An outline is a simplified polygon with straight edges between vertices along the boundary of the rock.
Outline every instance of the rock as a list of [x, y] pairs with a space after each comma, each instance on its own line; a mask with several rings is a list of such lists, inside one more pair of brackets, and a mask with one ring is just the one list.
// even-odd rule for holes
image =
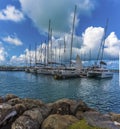
[[0, 127], [0, 129], [11, 129], [11, 125], [12, 123], [11, 122], [6, 125], [2, 127]]
[[0, 109], [3, 110], [7, 110], [12, 108], [13, 107], [9, 104], [4, 103], [0, 104]]
[[23, 99], [22, 102], [28, 110], [34, 108], [41, 107], [44, 103], [43, 102], [39, 100], [27, 99]]
[[120, 123], [120, 114], [112, 113], [110, 113], [111, 119], [114, 121], [116, 121]]
[[67, 115], [71, 114], [70, 108], [70, 104], [63, 102], [58, 103], [56, 104], [57, 103], [53, 104], [51, 112], [51, 114], [58, 114], [65, 115], [69, 114]]
[[40, 125], [42, 123], [43, 119], [42, 115], [39, 109], [40, 108], [36, 108], [29, 110], [25, 111], [23, 115], [25, 116], [29, 116], [32, 120], [37, 121]]
[[80, 120], [83, 119], [84, 113], [82, 111], [78, 111], [75, 116], [76, 118]]
[[6, 102], [11, 99], [15, 98], [19, 98], [15, 95], [11, 94], [7, 94], [4, 99], [5, 101]]
[[27, 99], [18, 98], [17, 96], [10, 94], [4, 98], [0, 97], [0, 129], [64, 129], [73, 124], [81, 120], [85, 120], [84, 121], [91, 126], [95, 126], [100, 128], [113, 129], [120, 129], [120, 114], [111, 113], [109, 114], [102, 114], [88, 107], [82, 100], [76, 101], [77, 100], [63, 99], [59, 100], [53, 103], [46, 104], [39, 100]]
[[59, 100], [51, 104], [47, 104], [51, 107], [51, 114], [57, 114], [55, 113], [63, 115], [67, 114], [70, 115], [74, 115], [79, 111], [85, 112], [86, 111], [93, 110], [91, 109], [81, 100], [77, 101], [68, 99], [63, 99]]
[[40, 108], [39, 106], [39, 109], [41, 113], [43, 118], [46, 119], [44, 118], [48, 117], [49, 113], [50, 115], [51, 109], [49, 106], [43, 104]]
[[8, 102], [7, 103], [13, 106], [16, 106], [14, 105], [18, 104], [22, 103], [22, 99], [20, 98], [15, 98], [8, 100]]
[[88, 107], [86, 103], [81, 100], [79, 100], [73, 105], [72, 110], [73, 114], [75, 114], [79, 111], [84, 112], [92, 110], [92, 109]]
[[35, 121], [28, 116], [21, 116], [17, 119], [16, 120], [12, 125], [11, 129], [39, 129], [40, 127], [39, 123], [36, 121]]
[[14, 107], [17, 112], [18, 115], [21, 115], [24, 111], [25, 113], [26, 109], [25, 105], [21, 104], [16, 104]]
[[36, 108], [41, 106], [45, 104], [41, 103], [43, 102], [39, 100], [28, 99], [15, 98], [8, 100], [8, 102], [7, 103], [14, 107], [19, 115], [23, 113], [24, 111], [32, 109], [32, 108]]
[[[73, 100], [64, 98], [62, 99], [61, 99], [53, 103], [53, 105], [54, 107], [54, 103], [56, 105], [62, 105], [63, 102], [65, 105], [65, 102], [68, 109], [68, 105], [70, 105], [69, 109], [70, 107], [70, 111], [69, 114], [73, 114], [74, 112], [74, 106], [75, 106], [77, 101], [75, 100]], [[67, 113], [68, 113], [68, 112], [67, 111]]]
[[10, 105], [8, 104], [4, 104], [4, 102], [1, 106], [0, 104], [0, 126], [4, 125], [8, 123], [8, 121], [13, 120], [13, 118], [15, 118], [17, 114], [16, 110]]
[[71, 115], [64, 115], [54, 114], [49, 116], [43, 121], [41, 129], [64, 129], [76, 122], [78, 122], [78, 119]]
[[3, 103], [4, 101], [4, 100], [0, 95], [0, 103]]
[[113, 129], [119, 129], [118, 126], [116, 126], [112, 120], [111, 121], [110, 115], [105, 115], [107, 114], [104, 115], [98, 112], [94, 111], [88, 111], [90, 112], [85, 112], [84, 114], [84, 118], [85, 118], [89, 125], [94, 126], [101, 127], [99, 128]]

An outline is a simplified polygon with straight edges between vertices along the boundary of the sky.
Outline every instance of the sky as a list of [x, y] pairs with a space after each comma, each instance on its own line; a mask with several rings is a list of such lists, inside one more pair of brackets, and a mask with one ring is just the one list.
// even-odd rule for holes
[[0, 65], [12, 65], [23, 64], [29, 60], [28, 58], [32, 57], [33, 62], [34, 61], [35, 53], [35, 47], [36, 49], [36, 57], [38, 62], [44, 62], [47, 49], [48, 41], [48, 34], [49, 20], [52, 21], [50, 25], [52, 36], [49, 42], [49, 47], [50, 49], [52, 44], [52, 50], [49, 50], [49, 60], [57, 61], [64, 60], [69, 61], [70, 57], [71, 35], [73, 22], [75, 4], [77, 7], [75, 19], [75, 24], [73, 40], [72, 53], [72, 59], [74, 60], [78, 54], [82, 59], [96, 59], [99, 51], [100, 45], [104, 38], [105, 32], [106, 21], [108, 18], [108, 22], [106, 32], [104, 50], [104, 59], [119, 59], [120, 39], [120, 14], [119, 16], [120, 8], [120, 1], [118, 0], [58, 0], [34, 0], [36, 1], [30, 0], [0, 0]]

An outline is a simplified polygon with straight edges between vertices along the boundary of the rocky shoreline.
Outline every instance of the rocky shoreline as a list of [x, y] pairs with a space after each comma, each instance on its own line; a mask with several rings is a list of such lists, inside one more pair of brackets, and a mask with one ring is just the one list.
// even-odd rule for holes
[[20, 98], [14, 95], [10, 94], [9, 94], [4, 97], [0, 97], [0, 129], [120, 129], [120, 114], [111, 113], [107, 114], [102, 114], [94, 109], [88, 107], [82, 100], [76, 101], [77, 100], [63, 99], [59, 100], [53, 103], [50, 103], [46, 104], [40, 100], [36, 100], [27, 98]]

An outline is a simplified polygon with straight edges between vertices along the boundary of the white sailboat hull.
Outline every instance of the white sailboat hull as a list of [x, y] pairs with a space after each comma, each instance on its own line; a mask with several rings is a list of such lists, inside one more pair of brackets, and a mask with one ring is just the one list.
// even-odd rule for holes
[[38, 74], [51, 75], [52, 73], [52, 71], [47, 69], [38, 69], [37, 72]]
[[109, 71], [108, 72], [104, 72], [100, 71], [101, 72], [92, 71], [88, 71], [87, 73], [87, 77], [101, 78], [112, 78], [113, 77], [113, 73]]
[[73, 70], [59, 70], [57, 74], [55, 74], [54, 78], [56, 79], [60, 79], [73, 78], [79, 77], [79, 73], [77, 71]]

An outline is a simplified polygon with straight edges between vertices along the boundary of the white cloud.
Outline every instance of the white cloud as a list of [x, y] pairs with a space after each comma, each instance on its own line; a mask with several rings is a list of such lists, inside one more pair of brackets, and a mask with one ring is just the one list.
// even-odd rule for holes
[[[84, 58], [89, 59], [90, 55], [89, 56], [91, 48], [92, 57], [90, 58], [95, 59], [97, 59], [98, 52], [100, 47], [102, 36], [103, 38], [104, 28], [100, 27], [88, 27], [82, 35], [81, 37], [79, 36], [75, 36], [74, 34], [73, 43], [73, 51], [72, 55], [73, 59], [76, 59], [77, 53], [82, 59]], [[66, 35], [59, 37], [61, 38], [55, 39], [56, 38], [52, 37], [52, 60], [58, 62], [65, 61], [63, 60], [69, 61], [70, 57], [70, 51], [71, 39], [71, 35], [69, 34], [64, 34]], [[120, 41], [117, 37], [113, 31], [112, 33], [110, 33], [106, 39], [105, 46], [104, 57], [118, 58], [120, 45]], [[25, 51], [26, 54], [22, 54], [18, 57], [12, 57], [11, 61], [14, 62], [13, 64], [16, 62], [25, 62], [29, 63], [30, 59], [30, 57], [32, 57], [31, 60], [34, 64], [35, 60], [35, 52], [34, 50], [30, 51], [27, 48]], [[36, 52], [38, 62], [44, 62], [45, 56], [45, 47], [47, 48], [46, 44], [44, 42], [41, 47], [41, 45], [37, 46], [37, 54]], [[51, 61], [51, 50], [49, 50], [49, 61]], [[64, 36], [65, 38], [65, 42], [66, 46], [64, 50]], [[50, 49], [51, 47], [51, 41], [49, 47]], [[87, 55], [84, 57], [82, 56]]]
[[[91, 49], [92, 57], [92, 58], [97, 59], [98, 54], [100, 46], [104, 32], [104, 28], [98, 27], [89, 27], [84, 31], [86, 32], [82, 35], [83, 39], [83, 45], [81, 49], [79, 50], [83, 53], [87, 53], [85, 54], [89, 55]], [[114, 32], [113, 32], [109, 34], [105, 41], [104, 56], [104, 58], [118, 58], [119, 51], [120, 47], [120, 41], [117, 37]]]
[[[26, 49], [23, 54], [21, 54], [18, 56], [15, 55], [11, 57], [10, 62], [8, 62], [12, 65], [29, 65], [30, 61], [30, 59], [32, 64], [35, 63], [35, 51], [33, 51]], [[41, 48], [40, 49], [40, 45], [37, 49], [37, 54], [38, 52], [37, 57], [37, 59], [40, 60], [40, 56], [39, 52]]]
[[[77, 6], [77, 15], [87, 15], [85, 16], [91, 15], [92, 10], [95, 8], [94, 2], [93, 1], [95, 0], [58, 0], [50, 0], [52, 1], [46, 0], [36, 0], [33, 5], [33, 0], [19, 0], [21, 3], [23, 11], [32, 19], [34, 23], [39, 29], [39, 30], [46, 31], [47, 33], [48, 27], [48, 22], [50, 18], [53, 30], [55, 32], [61, 33], [66, 32], [70, 32], [72, 26], [71, 24], [72, 22], [71, 18], [73, 18], [72, 13], [73, 15], [75, 3]], [[76, 25], [80, 19], [77, 18], [79, 17], [76, 17]]]
[[96, 59], [97, 59], [97, 57], [100, 46], [104, 31], [105, 30], [101, 27], [94, 27], [90, 26], [92, 27], [88, 27], [82, 35], [83, 41], [82, 48], [80, 49], [81, 53], [81, 54], [85, 55], [83, 54], [87, 54], [87, 57], [90, 52], [91, 49], [92, 57]]
[[15, 56], [12, 56], [9, 63], [13, 65], [18, 65], [25, 64], [25, 56], [26, 55], [22, 54], [21, 55], [17, 57], [18, 56], [13, 55]]
[[[52, 39], [52, 61], [54, 61], [58, 62], [66, 60], [69, 61], [70, 57], [70, 49], [71, 39], [71, 35], [69, 34], [65, 34], [65, 35], [57, 39], [56, 40], [53, 36]], [[12, 57], [10, 62], [13, 64], [15, 64], [17, 62], [19, 64], [24, 62], [25, 63], [29, 63], [30, 61], [30, 56], [31, 58], [31, 62], [34, 63], [35, 61], [35, 52], [34, 50], [30, 50], [26, 49], [25, 52], [25, 54], [21, 54], [21, 55], [17, 57], [18, 56], [14, 56]], [[44, 43], [42, 43], [42, 45], [37, 46], [36, 57], [37, 57], [37, 61], [39, 64], [42, 60], [43, 63], [45, 59], [45, 46], [46, 48], [46, 52], [47, 50], [47, 45]], [[80, 49], [82, 42], [82, 38], [74, 35], [74, 36], [73, 40], [74, 38], [73, 51], [73, 57], [76, 57], [77, 54], [80, 54]], [[51, 42], [49, 42], [49, 61], [51, 61]], [[64, 36], [65, 38], [65, 46], [66, 46], [64, 49]]]
[[85, 47], [89, 48], [87, 49], [93, 48], [96, 46], [94, 45], [99, 46], [101, 40], [103, 35], [104, 29], [100, 27], [94, 27], [90, 26], [92, 27], [88, 27], [82, 35], [83, 39], [83, 49]]
[[[82, 56], [80, 57], [83, 58], [89, 59], [90, 57], [90, 49], [91, 51], [91, 58], [93, 59], [97, 59], [98, 54], [101, 42], [102, 42], [102, 40], [104, 32], [104, 28], [100, 27], [94, 27], [90, 26], [92, 27], [88, 27], [82, 35], [80, 38], [80, 36], [76, 36], [74, 35], [73, 43], [73, 47], [72, 52], [73, 50], [72, 56], [73, 54], [73, 59], [75, 59], [77, 54]], [[119, 40], [114, 32], [111, 32], [106, 39], [105, 43], [104, 54], [104, 58], [118, 58], [120, 47], [120, 40]], [[54, 39], [53, 42], [53, 49], [56, 45], [57, 51], [57, 57], [59, 57], [59, 47], [61, 43], [61, 54], [63, 58], [65, 56], [68, 61], [70, 57], [70, 51], [71, 39], [71, 35], [67, 34], [65, 34], [66, 42], [66, 53], [64, 53], [64, 37], [60, 37], [59, 39]], [[83, 57], [84, 56], [86, 57]]]
[[16, 37], [7, 36], [9, 37], [4, 37], [3, 40], [4, 41], [6, 42], [14, 45], [19, 46], [23, 44], [21, 40]]
[[7, 53], [2, 45], [0, 43], [0, 64], [4, 62], [6, 59]]
[[1, 10], [0, 13], [0, 20], [10, 20], [16, 22], [18, 22], [24, 19], [24, 16], [22, 12], [21, 12], [13, 6], [10, 5], [6, 7], [6, 9]]
[[114, 32], [111, 32], [109, 36], [106, 38], [105, 45], [105, 53], [108, 55], [112, 55], [110, 56], [116, 57], [116, 54], [118, 56], [119, 55], [120, 47], [120, 40], [119, 40]]

